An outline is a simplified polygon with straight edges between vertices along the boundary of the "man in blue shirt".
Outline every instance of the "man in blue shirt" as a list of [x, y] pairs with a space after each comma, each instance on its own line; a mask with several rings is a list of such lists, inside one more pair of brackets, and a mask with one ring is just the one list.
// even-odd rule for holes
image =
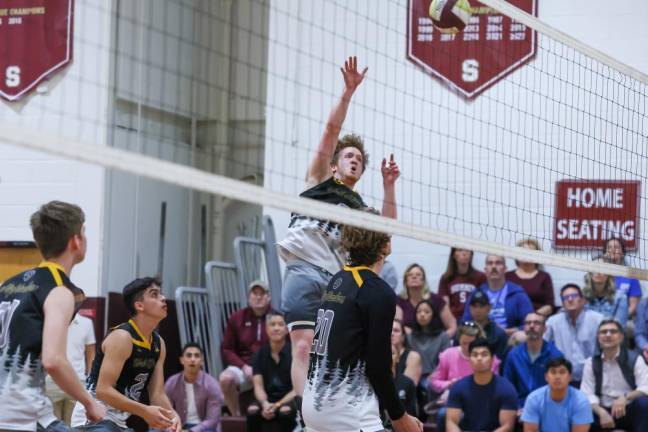
[[644, 357], [648, 362], [648, 299], [644, 299], [639, 304], [634, 322], [635, 326], [635, 340], [637, 349], [643, 353]]
[[588, 432], [593, 419], [592, 411], [587, 398], [582, 392], [570, 386], [572, 365], [569, 361], [563, 358], [559, 358], [548, 361], [545, 377], [548, 384], [532, 392], [527, 398], [522, 417], [524, 424], [524, 432]]
[[564, 357], [552, 342], [547, 342], [542, 339], [545, 329], [545, 316], [534, 312], [526, 316], [524, 324], [524, 330], [528, 341], [517, 346], [511, 350], [506, 359], [503, 375], [510, 381], [517, 390], [520, 406], [524, 407], [525, 401], [529, 393], [545, 385], [545, 375], [547, 362], [556, 358]]
[[496, 375], [492, 373], [493, 353], [488, 342], [484, 337], [471, 342], [469, 349], [471, 366], [474, 373], [458, 381], [451, 387], [447, 403], [446, 426], [446, 432], [477, 431], [488, 431], [509, 432], [513, 431], [517, 414], [518, 403], [516, 390], [507, 379]]

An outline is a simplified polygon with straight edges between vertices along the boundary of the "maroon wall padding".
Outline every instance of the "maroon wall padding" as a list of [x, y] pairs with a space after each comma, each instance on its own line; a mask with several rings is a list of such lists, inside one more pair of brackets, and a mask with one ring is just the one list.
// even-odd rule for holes
[[82, 303], [79, 314], [92, 320], [97, 344], [101, 343], [105, 334], [105, 330], [104, 326], [105, 320], [106, 299], [102, 297], [89, 297]]

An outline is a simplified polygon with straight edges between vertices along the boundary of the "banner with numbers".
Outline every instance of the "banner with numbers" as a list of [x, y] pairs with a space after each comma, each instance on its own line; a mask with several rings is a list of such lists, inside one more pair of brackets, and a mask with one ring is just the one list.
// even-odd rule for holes
[[[531, 59], [535, 55], [536, 41], [536, 32], [521, 23], [517, 23], [475, 0], [470, 0], [472, 16], [464, 30], [456, 34], [442, 33], [434, 27], [428, 12], [430, 0], [408, 0], [407, 58], [432, 75], [441, 79], [452, 88], [468, 98], [473, 98]], [[535, 16], [537, 8], [537, 0], [507, 0], [513, 5]]]
[[0, 0], [0, 97], [10, 101], [17, 101], [24, 97], [42, 82], [67, 65], [72, 59], [73, 7], [73, 0]]

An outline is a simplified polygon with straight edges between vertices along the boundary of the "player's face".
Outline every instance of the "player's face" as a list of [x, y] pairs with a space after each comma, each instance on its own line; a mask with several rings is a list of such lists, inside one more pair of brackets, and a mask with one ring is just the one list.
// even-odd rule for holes
[[354, 147], [346, 147], [340, 151], [337, 163], [332, 167], [333, 171], [337, 178], [348, 183], [354, 184], [361, 178], [363, 171], [363, 157], [361, 151]]
[[623, 249], [620, 242], [616, 240], [612, 240], [607, 243], [605, 252], [609, 259], [615, 263], [621, 263], [623, 259], [624, 255], [623, 253]]
[[87, 238], [85, 232], [85, 224], [81, 228], [80, 233], [74, 236], [75, 256], [77, 264], [78, 263], [82, 262], [85, 258], [87, 251]]
[[433, 316], [433, 311], [428, 304], [422, 303], [417, 307], [416, 312], [416, 319], [417, 323], [423, 327], [429, 325], [432, 320]]
[[624, 338], [624, 335], [618, 328], [615, 324], [606, 324], [601, 326], [598, 332], [598, 341], [602, 349], [614, 349], [620, 346]]
[[392, 345], [399, 347], [403, 346], [405, 336], [402, 330], [401, 326], [398, 322], [394, 321], [393, 323], [391, 335], [391, 341]]
[[418, 288], [423, 287], [425, 280], [423, 275], [423, 271], [419, 267], [415, 266], [415, 267], [411, 268], [407, 274], [406, 282], [408, 288]]
[[269, 305], [270, 297], [269, 293], [262, 288], [257, 286], [252, 289], [249, 294], [248, 299], [249, 305], [252, 309], [259, 310], [265, 309]]
[[498, 281], [504, 278], [506, 267], [504, 258], [496, 255], [488, 255], [486, 258], [485, 267], [485, 271], [486, 275], [489, 280], [496, 280]]
[[551, 368], [545, 374], [545, 378], [550, 388], [554, 390], [563, 390], [567, 388], [571, 380], [571, 375], [568, 370], [565, 366], [560, 366]]
[[158, 285], [154, 284], [145, 290], [142, 301], [143, 307], [142, 313], [160, 319], [167, 317], [167, 305], [165, 296], [162, 294], [161, 289]]
[[286, 337], [287, 333], [287, 327], [284, 318], [280, 316], [272, 316], [266, 323], [266, 329], [268, 336], [270, 340], [276, 342], [280, 341]]
[[485, 372], [491, 369], [493, 359], [491, 354], [488, 348], [483, 347], [479, 347], [474, 349], [470, 353], [470, 360], [471, 366], [474, 372]]
[[191, 347], [186, 349], [180, 358], [180, 362], [182, 365], [185, 371], [190, 371], [194, 372], [200, 369], [202, 362], [202, 355], [199, 349], [194, 347]]
[[472, 251], [465, 249], [455, 249], [454, 254], [453, 252], [453, 257], [457, 265], [465, 265], [470, 264], [472, 257]]

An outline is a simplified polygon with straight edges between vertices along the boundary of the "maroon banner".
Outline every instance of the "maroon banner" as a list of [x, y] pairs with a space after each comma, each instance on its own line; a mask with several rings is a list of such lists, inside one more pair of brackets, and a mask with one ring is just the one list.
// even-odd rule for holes
[[[536, 32], [522, 23], [518, 23], [475, 0], [470, 0], [473, 15], [464, 30], [456, 34], [444, 34], [434, 27], [428, 11], [431, 0], [408, 0], [407, 58], [430, 74], [439, 78], [467, 98], [473, 98], [527, 62], [535, 55], [536, 41]], [[533, 15], [537, 14], [536, 0], [507, 0], [513, 5]]]
[[574, 180], [564, 180], [557, 182], [556, 190], [554, 240], [554, 248], [602, 248], [604, 241], [610, 238], [621, 238], [629, 251], [637, 248], [639, 232], [639, 215], [640, 181]]
[[25, 96], [42, 82], [67, 65], [72, 60], [73, 0], [0, 0], [0, 97], [10, 101], [17, 101]]

